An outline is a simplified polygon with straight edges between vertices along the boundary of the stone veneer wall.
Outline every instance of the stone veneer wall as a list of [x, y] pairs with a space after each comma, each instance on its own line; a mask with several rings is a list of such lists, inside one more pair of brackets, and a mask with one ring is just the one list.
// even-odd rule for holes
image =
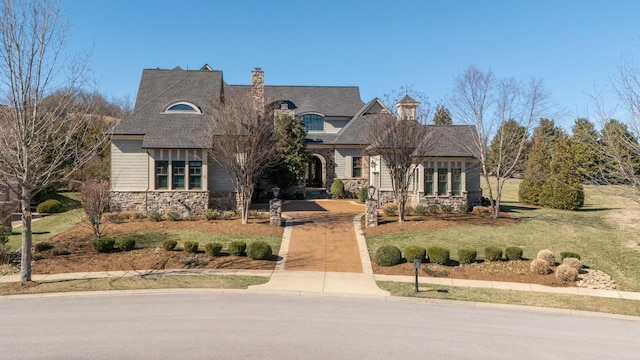
[[350, 194], [351, 196], [352, 197], [357, 198], [362, 187], [367, 187], [368, 185], [368, 179], [362, 179], [358, 178], [360, 179], [343, 179], [345, 195], [346, 194], [348, 198]]
[[328, 192], [329, 192], [334, 179], [335, 179], [335, 170], [336, 166], [334, 156], [334, 149], [329, 149], [315, 148], [313, 149], [308, 149], [307, 152], [309, 154], [317, 154], [323, 157], [325, 161], [325, 171], [324, 175], [325, 187]]
[[[480, 206], [482, 203], [482, 190], [478, 191], [472, 191], [464, 193], [460, 196], [418, 196], [411, 194], [408, 197], [408, 204], [413, 205], [422, 204], [427, 206], [430, 205], [449, 205], [456, 209], [462, 204], [466, 204], [471, 208], [475, 206]], [[381, 207], [387, 204], [395, 202], [395, 197], [392, 191], [384, 191], [379, 194]]]
[[170, 211], [175, 211], [183, 216], [187, 216], [192, 213], [201, 211], [209, 207], [209, 193], [196, 191], [176, 191], [154, 192], [124, 192], [112, 191], [110, 201], [111, 211], [138, 211], [146, 216], [150, 212], [156, 212], [164, 214]]

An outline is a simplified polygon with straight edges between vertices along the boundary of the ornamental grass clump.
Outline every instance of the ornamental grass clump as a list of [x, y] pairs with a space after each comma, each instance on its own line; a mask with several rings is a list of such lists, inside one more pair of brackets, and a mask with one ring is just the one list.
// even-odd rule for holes
[[229, 254], [230, 254], [234, 256], [244, 256], [247, 248], [246, 242], [242, 241], [234, 241], [229, 244]]
[[564, 258], [562, 265], [566, 265], [570, 266], [575, 269], [579, 272], [583, 267], [583, 265], [581, 261], [576, 258], [570, 257]]
[[406, 247], [404, 253], [405, 255], [405, 259], [409, 262], [413, 262], [415, 259], [419, 259], [421, 263], [422, 262], [426, 262], [426, 249], [423, 247], [415, 245], [411, 245]]
[[513, 246], [511, 247], [507, 247], [505, 250], [505, 256], [507, 260], [512, 261], [522, 260], [523, 252], [522, 248]]
[[248, 257], [254, 260], [271, 260], [273, 253], [271, 246], [267, 243], [263, 241], [257, 241], [252, 243], [248, 246], [247, 253]]
[[537, 255], [537, 259], [540, 259], [546, 261], [548, 266], [555, 266], [556, 260], [555, 262], [555, 257], [554, 253], [550, 250], [546, 249], [539, 251]]
[[380, 266], [392, 266], [396, 265], [400, 263], [402, 258], [400, 249], [396, 246], [392, 245], [386, 245], [381, 247], [376, 251], [375, 255], [375, 259], [376, 263]]
[[437, 246], [433, 246], [428, 248], [428, 254], [429, 262], [438, 264], [443, 265], [447, 265], [450, 259], [450, 253], [448, 249], [441, 247]]
[[462, 248], [458, 250], [458, 260], [460, 264], [470, 264], [475, 262], [476, 260], [477, 255], [477, 251], [473, 249], [463, 248]]
[[549, 266], [547, 261], [542, 259], [536, 259], [531, 262], [530, 267], [531, 272], [537, 274], [544, 275], [548, 274], [552, 272]]
[[566, 282], [570, 281], [574, 281], [578, 280], [578, 275], [579, 271], [570, 265], [565, 263], [563, 263], [557, 267], [555, 275], [559, 279]]
[[498, 261], [502, 259], [502, 249], [497, 247], [490, 246], [485, 248], [485, 260], [488, 261]]

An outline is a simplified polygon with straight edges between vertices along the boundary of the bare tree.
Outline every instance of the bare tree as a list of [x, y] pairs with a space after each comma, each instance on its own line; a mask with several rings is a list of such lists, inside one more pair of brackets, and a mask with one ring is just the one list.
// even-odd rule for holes
[[96, 237], [100, 238], [103, 234], [102, 218], [105, 211], [107, 211], [109, 204], [109, 196], [110, 186], [108, 181], [90, 180], [83, 183], [81, 190], [81, 204], [86, 216], [85, 220], [92, 230]]
[[248, 224], [248, 214], [255, 186], [268, 168], [274, 164], [276, 147], [273, 138], [273, 120], [270, 113], [255, 108], [250, 93], [237, 92], [215, 103], [212, 118], [208, 128], [208, 135], [213, 140], [209, 153], [210, 157], [222, 167], [229, 175], [234, 183], [242, 219], [242, 224]]
[[[75, 97], [80, 93], [86, 62], [81, 59], [65, 64], [61, 59], [67, 26], [59, 21], [59, 7], [56, 3], [33, 0], [18, 1], [12, 0], [3, 0], [0, 5], [0, 80], [3, 102], [7, 105], [0, 114], [0, 183], [5, 183], [19, 199], [22, 220], [21, 282], [31, 281], [32, 216], [30, 207], [32, 198], [39, 190], [65, 178], [94, 155], [94, 151], [83, 146], [90, 125], [84, 118], [88, 107], [76, 107]], [[43, 105], [43, 100], [54, 91], [58, 94], [55, 104]]]
[[[487, 184], [494, 218], [499, 216], [501, 197], [505, 182], [511, 177], [519, 162], [526, 144], [528, 134], [533, 122], [549, 109], [547, 104], [548, 96], [542, 85], [542, 80], [531, 79], [526, 87], [513, 78], [496, 79], [491, 71], [484, 72], [474, 66], [469, 66], [455, 81], [454, 88], [449, 103], [459, 121], [475, 126], [475, 140], [473, 144], [469, 144], [478, 155], [481, 168], [481, 173]], [[498, 137], [491, 151], [493, 158], [489, 160], [489, 139], [494, 135]], [[524, 131], [507, 131], [513, 126], [505, 126], [510, 122], [515, 122]], [[496, 178], [496, 192], [494, 192], [491, 180], [492, 173]]]
[[[421, 113], [418, 111], [407, 118], [405, 113], [395, 116], [387, 112], [383, 112], [366, 116], [366, 134], [368, 141], [371, 145], [365, 150], [369, 155], [379, 156], [389, 172], [391, 180], [392, 189], [398, 209], [398, 222], [403, 222], [405, 218], [405, 209], [408, 198], [408, 191], [412, 184], [415, 173], [415, 169], [413, 153], [423, 142], [427, 141], [427, 127], [417, 121], [417, 115]], [[430, 116], [427, 112], [423, 112], [425, 120]], [[416, 100], [409, 98], [410, 102]]]

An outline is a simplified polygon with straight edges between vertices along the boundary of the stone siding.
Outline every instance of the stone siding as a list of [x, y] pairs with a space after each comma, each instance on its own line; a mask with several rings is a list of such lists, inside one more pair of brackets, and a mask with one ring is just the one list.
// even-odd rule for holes
[[343, 179], [345, 196], [346, 197], [358, 198], [361, 188], [368, 186], [368, 179], [359, 178], [355, 179]]
[[[414, 205], [421, 204], [426, 206], [433, 205], [451, 205], [456, 212], [460, 205], [465, 204], [471, 208], [475, 206], [480, 206], [482, 203], [482, 191], [473, 191], [471, 192], [464, 193], [460, 196], [419, 196], [415, 194], [409, 194], [408, 197], [407, 205]], [[391, 203], [395, 203], [395, 197], [392, 191], [383, 191], [379, 194], [380, 206], [382, 207], [387, 204]]]
[[190, 214], [199, 212], [209, 207], [209, 192], [187, 191], [144, 192], [122, 192], [112, 191], [110, 201], [111, 211], [138, 211], [146, 216], [151, 212], [157, 212], [163, 214], [171, 211], [175, 211], [185, 217]]

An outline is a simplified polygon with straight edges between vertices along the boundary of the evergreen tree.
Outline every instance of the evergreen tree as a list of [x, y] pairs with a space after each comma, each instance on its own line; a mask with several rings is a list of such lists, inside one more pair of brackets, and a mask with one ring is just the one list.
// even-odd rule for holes
[[592, 181], [599, 177], [599, 170], [600, 156], [598, 152], [598, 142], [599, 135], [594, 126], [588, 119], [577, 118], [572, 128], [571, 146], [571, 150], [575, 158], [579, 177], [581, 181]]
[[275, 123], [274, 130], [274, 137], [276, 144], [276, 153], [277, 161], [271, 173], [271, 179], [280, 188], [285, 196], [291, 188], [301, 183], [304, 178], [304, 167], [307, 157], [305, 153], [305, 143], [306, 133], [304, 129], [304, 124], [303, 119], [286, 114], [278, 116], [274, 119]]
[[436, 108], [435, 113], [433, 119], [434, 124], [437, 125], [452, 125], [452, 118], [450, 113], [448, 109], [442, 105], [438, 105]]
[[[512, 119], [502, 123], [491, 142], [488, 157], [488, 170], [493, 174], [505, 175], [522, 174], [525, 169], [525, 160], [529, 145], [525, 143], [521, 154], [518, 153], [526, 134], [526, 128]], [[509, 170], [508, 167], [514, 167]], [[517, 161], [515, 157], [519, 157]]]
[[543, 135], [534, 136], [531, 148], [527, 158], [524, 178], [519, 187], [519, 201], [526, 204], [539, 205], [539, 196], [542, 190], [544, 183], [550, 172], [549, 166], [551, 159], [551, 154], [546, 143], [546, 139]]
[[608, 182], [613, 184], [634, 183], [640, 174], [640, 147], [638, 143], [638, 139], [628, 129], [627, 125], [611, 118], [604, 126], [602, 130], [601, 146], [603, 150], [603, 158], [601, 169], [604, 179]]
[[558, 209], [571, 210], [576, 210], [583, 206], [584, 202], [584, 192], [582, 184], [581, 184], [575, 157], [571, 150], [570, 142], [567, 136], [561, 136], [555, 144], [552, 159], [549, 165], [550, 174], [542, 186], [539, 196], [539, 205]]

